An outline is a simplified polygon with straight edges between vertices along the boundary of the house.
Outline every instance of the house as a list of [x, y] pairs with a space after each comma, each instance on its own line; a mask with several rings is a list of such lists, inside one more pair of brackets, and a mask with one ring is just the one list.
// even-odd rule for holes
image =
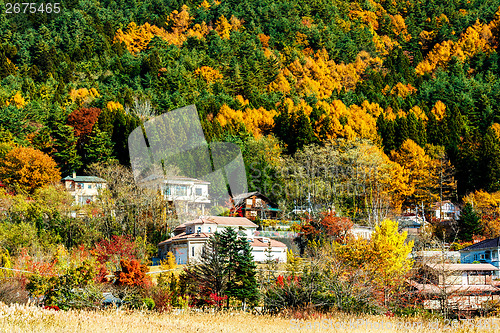
[[64, 185], [67, 191], [72, 195], [74, 199], [74, 203], [78, 205], [85, 205], [95, 201], [98, 195], [100, 190], [106, 188], [106, 181], [100, 177], [92, 176], [77, 176], [75, 172], [73, 172], [72, 176], [68, 176], [62, 179]]
[[232, 197], [234, 206], [231, 210], [231, 213], [241, 217], [245, 217], [253, 220], [257, 217], [261, 219], [272, 219], [276, 218], [280, 210], [278, 209], [277, 205], [272, 202], [269, 198], [258, 192], [250, 192], [248, 193], [243, 193]]
[[355, 238], [360, 239], [364, 239], [368, 240], [371, 239], [372, 233], [373, 235], [374, 230], [372, 227], [359, 225], [355, 223], [349, 231]]
[[[497, 269], [500, 268], [499, 260], [500, 256], [500, 237], [491, 239], [487, 239], [477, 243], [469, 246], [460, 250], [461, 262], [464, 263], [471, 263], [475, 262], [486, 263], [490, 264], [496, 267]], [[497, 270], [495, 274], [497, 278], [500, 278], [500, 272]]]
[[247, 218], [242, 217], [202, 216], [197, 219], [183, 223], [173, 230], [174, 236], [158, 244], [160, 258], [165, 258], [168, 252], [172, 252], [174, 255], [178, 264], [183, 264], [190, 263], [199, 259], [201, 255], [203, 247], [208, 239], [216, 232], [221, 232], [227, 228], [232, 228], [236, 230], [241, 237], [246, 239], [250, 244], [255, 261], [263, 261], [267, 259], [269, 255], [268, 246], [270, 249], [270, 257], [275, 260], [282, 261], [286, 261], [287, 248], [285, 244], [265, 237], [256, 237], [255, 233], [258, 226]]
[[442, 221], [449, 221], [458, 220], [460, 216], [460, 208], [447, 199], [446, 201], [438, 202], [434, 203], [432, 207], [432, 216], [436, 219]]
[[163, 176], [152, 175], [142, 179], [139, 183], [140, 185], [151, 188], [158, 189], [167, 202], [173, 207], [175, 205], [176, 209], [181, 210], [177, 213], [189, 213], [192, 215], [202, 215], [205, 213], [205, 209], [211, 202], [208, 189], [210, 182], [205, 181], [193, 178], [183, 177], [177, 176], [168, 178]]
[[481, 309], [484, 302], [495, 300], [496, 301], [500, 300], [500, 289], [495, 284], [493, 280], [493, 272], [498, 272], [498, 268], [490, 264], [445, 264], [429, 263], [424, 265], [420, 275], [420, 281], [410, 281], [410, 285], [416, 295], [423, 303], [425, 309], [436, 310], [446, 307], [451, 310], [458, 311], [475, 311]]

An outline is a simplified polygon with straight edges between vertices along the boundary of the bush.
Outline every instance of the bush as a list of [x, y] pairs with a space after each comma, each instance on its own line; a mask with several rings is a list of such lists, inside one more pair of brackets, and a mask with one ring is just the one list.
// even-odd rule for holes
[[29, 298], [29, 294], [26, 288], [26, 283], [24, 279], [18, 278], [14, 278], [16, 279], [2, 280], [0, 282], [0, 302], [7, 304], [15, 303], [19, 303], [24, 304], [28, 302]]

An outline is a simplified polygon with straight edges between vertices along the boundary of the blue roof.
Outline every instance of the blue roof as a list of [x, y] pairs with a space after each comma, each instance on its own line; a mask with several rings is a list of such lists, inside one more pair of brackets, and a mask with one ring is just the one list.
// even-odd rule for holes
[[496, 237], [498, 238], [491, 239], [487, 239], [475, 244], [469, 246], [461, 250], [462, 251], [466, 251], [479, 249], [488, 248], [496, 248], [500, 247], [500, 237]]

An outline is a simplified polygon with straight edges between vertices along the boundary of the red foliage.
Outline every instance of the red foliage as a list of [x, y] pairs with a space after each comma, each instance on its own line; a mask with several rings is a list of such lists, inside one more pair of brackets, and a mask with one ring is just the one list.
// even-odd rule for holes
[[337, 240], [344, 241], [349, 231], [353, 225], [352, 221], [346, 217], [338, 217], [332, 212], [324, 214], [324, 215], [320, 223], [329, 236], [333, 236]]
[[61, 309], [56, 305], [52, 306], [44, 306], [44, 309], [55, 310], [55, 311], [59, 311]]
[[112, 262], [117, 268], [121, 259], [136, 259], [138, 251], [135, 243], [131, 240], [130, 236], [112, 236], [111, 240], [104, 239], [99, 242], [91, 252], [96, 258], [99, 263], [104, 264], [107, 262]]
[[96, 123], [101, 112], [101, 109], [97, 108], [79, 108], [72, 112], [68, 117], [68, 125], [73, 127], [75, 132], [75, 136], [78, 137], [80, 142], [84, 142], [88, 136], [92, 131], [94, 124]]
[[116, 279], [115, 284], [120, 285], [135, 286], [148, 287], [151, 285], [151, 281], [149, 277], [145, 273], [148, 271], [148, 267], [145, 265], [141, 265], [140, 262], [134, 259], [131, 260], [123, 259], [119, 262], [122, 269], [123, 270], [115, 272]]

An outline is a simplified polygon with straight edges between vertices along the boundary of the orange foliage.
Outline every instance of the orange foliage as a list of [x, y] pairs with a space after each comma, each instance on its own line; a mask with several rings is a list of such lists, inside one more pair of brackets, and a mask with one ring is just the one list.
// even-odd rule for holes
[[225, 17], [223, 14], [217, 21], [216, 24], [216, 29], [215, 29], [219, 36], [223, 39], [229, 39], [232, 26], [231, 25]]
[[151, 279], [144, 273], [147, 273], [149, 269], [146, 265], [141, 265], [140, 262], [134, 259], [131, 260], [125, 259], [120, 260], [121, 271], [115, 272], [116, 279], [115, 284], [119, 285], [132, 286], [147, 286], [151, 284]]
[[24, 147], [19, 147], [11, 150], [0, 162], [0, 178], [3, 183], [10, 186], [17, 187], [22, 190], [32, 193], [36, 189], [52, 183], [59, 182], [62, 177], [56, 163], [51, 157], [40, 151], [32, 148]]
[[391, 89], [390, 94], [392, 95], [396, 95], [400, 97], [405, 98], [410, 95], [416, 92], [418, 90], [410, 84], [405, 85], [400, 82], [399, 82]]
[[266, 36], [265, 34], [259, 34], [258, 37], [261, 42], [262, 46], [266, 48], [270, 47], [269, 46], [269, 44], [270, 36]]
[[398, 14], [397, 15], [391, 16], [391, 22], [393, 26], [393, 32], [397, 35], [402, 37], [405, 41], [409, 41], [411, 39], [411, 35], [408, 33], [406, 25], [404, 20], [402, 16]]

